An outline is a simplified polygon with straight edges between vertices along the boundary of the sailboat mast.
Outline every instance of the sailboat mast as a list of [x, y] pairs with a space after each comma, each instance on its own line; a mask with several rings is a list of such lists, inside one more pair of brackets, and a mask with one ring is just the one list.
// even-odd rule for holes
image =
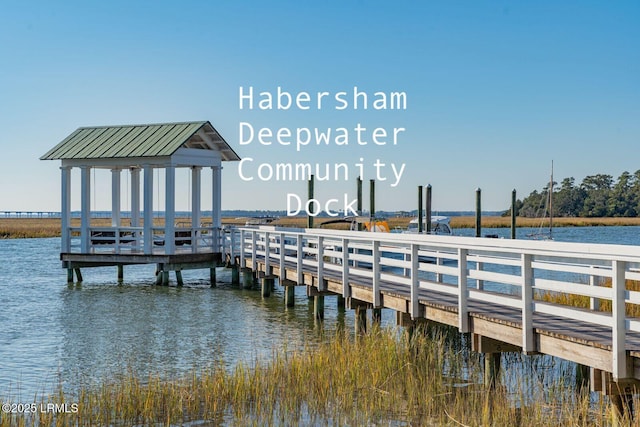
[[553, 161], [552, 159], [551, 169], [551, 173], [549, 191], [549, 213], [550, 217], [549, 222], [549, 238], [551, 239], [554, 237], [552, 236], [553, 230], [553, 183], [554, 185], [553, 178]]

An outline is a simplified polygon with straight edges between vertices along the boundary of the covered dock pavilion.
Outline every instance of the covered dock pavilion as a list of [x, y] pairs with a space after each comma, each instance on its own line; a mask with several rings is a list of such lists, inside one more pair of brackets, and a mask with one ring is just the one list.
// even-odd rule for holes
[[[180, 283], [182, 269], [210, 268], [215, 281], [215, 267], [222, 262], [221, 203], [221, 170], [223, 161], [238, 161], [239, 157], [209, 121], [154, 124], [86, 127], [79, 128], [42, 156], [40, 160], [61, 160], [61, 265], [68, 270], [68, 277], [72, 282], [74, 270], [81, 281], [80, 267], [117, 266], [120, 280], [124, 264], [157, 264], [157, 280], [168, 283], [170, 271], [175, 271]], [[96, 226], [91, 224], [92, 174], [93, 169], [107, 169], [111, 171], [111, 226]], [[176, 224], [176, 172], [177, 168], [189, 168], [191, 172], [189, 188], [191, 204], [190, 218], [182, 218]], [[211, 218], [206, 223], [202, 220], [202, 185], [203, 169], [211, 169]], [[154, 172], [158, 170], [164, 171], [164, 212], [159, 215], [165, 219], [154, 223], [154, 196], [160, 185], [154, 182]], [[130, 214], [129, 224], [123, 224], [121, 203], [122, 171], [129, 172]], [[74, 191], [80, 194], [81, 225], [75, 228], [71, 223], [71, 200]], [[72, 188], [72, 171], [75, 167], [80, 171], [80, 188]]]

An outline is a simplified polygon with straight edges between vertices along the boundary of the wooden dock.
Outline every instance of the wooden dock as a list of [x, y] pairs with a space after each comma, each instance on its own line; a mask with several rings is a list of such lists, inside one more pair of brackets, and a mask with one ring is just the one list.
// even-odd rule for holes
[[[403, 325], [424, 320], [457, 327], [460, 332], [472, 334], [473, 350], [493, 354], [508, 351], [545, 354], [562, 358], [590, 368], [592, 389], [610, 394], [628, 394], [640, 378], [640, 319], [626, 316], [625, 304], [640, 304], [640, 292], [626, 289], [627, 280], [640, 280], [640, 247], [631, 246], [532, 241], [406, 234], [357, 232], [314, 229], [296, 230], [261, 227], [233, 229], [226, 234], [224, 249], [229, 259], [239, 261], [238, 266], [268, 279], [277, 277], [283, 287], [306, 286], [309, 295], [320, 299], [329, 294], [344, 297], [348, 307], [359, 309], [393, 309]], [[588, 302], [589, 308], [578, 308], [543, 299], [543, 295], [552, 296], [561, 294]], [[611, 310], [601, 312], [600, 307], [607, 300]]]

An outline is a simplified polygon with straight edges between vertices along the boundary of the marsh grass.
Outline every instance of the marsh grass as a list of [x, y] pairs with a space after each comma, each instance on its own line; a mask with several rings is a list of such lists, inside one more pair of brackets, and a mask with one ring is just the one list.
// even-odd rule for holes
[[278, 348], [268, 360], [257, 359], [252, 363], [239, 363], [232, 369], [217, 361], [210, 367], [178, 379], [168, 380], [152, 375], [142, 378], [131, 372], [96, 385], [83, 387], [73, 392], [58, 391], [43, 402], [76, 402], [79, 406], [78, 414], [40, 414], [36, 417], [1, 415], [0, 426], [99, 425], [177, 425], [188, 421], [204, 420], [216, 425], [492, 425], [500, 426], [521, 425], [555, 426], [560, 425], [605, 425], [611, 420], [608, 406], [601, 400], [592, 402], [588, 393], [578, 391], [561, 378], [543, 393], [532, 396], [526, 383], [510, 392], [505, 386], [489, 392], [482, 384], [482, 358], [465, 349], [436, 330], [425, 333], [415, 333], [410, 341], [397, 330], [375, 329], [369, 335], [354, 340], [343, 332], [303, 349]]
[[[21, 238], [60, 237], [61, 219], [50, 218], [0, 218], [0, 238]], [[554, 226], [559, 227], [584, 226], [635, 226], [640, 225], [640, 218], [554, 218]], [[482, 228], [505, 228], [510, 227], [510, 217], [501, 217], [482, 217]], [[302, 228], [306, 227], [307, 221], [306, 217], [282, 217], [273, 223], [273, 225]], [[475, 228], [475, 216], [452, 216], [451, 221], [452, 228]], [[406, 228], [412, 218], [408, 217], [392, 217], [387, 219], [391, 229], [398, 228], [402, 229]], [[541, 227], [541, 219], [517, 217], [517, 227]], [[223, 218], [221, 223], [240, 226], [245, 224], [247, 218]], [[111, 226], [110, 218], [92, 219], [92, 226]], [[316, 218], [314, 223], [316, 227], [333, 218]], [[349, 229], [349, 224], [327, 226], [328, 228]], [[81, 221], [77, 218], [72, 218], [72, 226], [79, 226]], [[153, 224], [162, 225], [162, 219], [155, 219]], [[124, 220], [122, 225], [128, 225], [128, 220]], [[543, 227], [548, 225], [543, 223]]]
[[[590, 297], [560, 292], [545, 291], [536, 293], [536, 299], [557, 304], [586, 309], [590, 308]], [[627, 316], [634, 317], [640, 317], [640, 305], [636, 304], [626, 303], [625, 306]], [[640, 281], [634, 280], [626, 280], [625, 285], [627, 290], [632, 291], [640, 291]], [[599, 311], [606, 312], [612, 312], [611, 300], [601, 299], [599, 305]], [[604, 278], [599, 286], [611, 288], [612, 284], [611, 278]]]

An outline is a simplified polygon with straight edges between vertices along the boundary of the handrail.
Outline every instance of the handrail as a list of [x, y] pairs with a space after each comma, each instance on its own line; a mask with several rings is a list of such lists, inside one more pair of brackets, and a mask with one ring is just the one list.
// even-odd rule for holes
[[[640, 320], [626, 317], [625, 303], [640, 303], [640, 292], [626, 290], [625, 280], [637, 277], [640, 264], [640, 247], [633, 246], [473, 238], [469, 237], [384, 233], [317, 229], [286, 229], [271, 227], [244, 227], [228, 230], [224, 251], [232, 241], [239, 246], [232, 251], [241, 255], [243, 264], [250, 259], [252, 269], [256, 269], [259, 260], [264, 260], [267, 267], [288, 262], [296, 266], [298, 282], [302, 282], [303, 270], [318, 274], [318, 290], [323, 291], [323, 276], [339, 274], [343, 283], [343, 296], [349, 296], [349, 279], [358, 277], [370, 280], [373, 305], [379, 307], [381, 299], [381, 281], [391, 281], [405, 287], [410, 296], [409, 309], [412, 317], [420, 317], [419, 288], [442, 291], [457, 296], [460, 332], [469, 330], [469, 303], [473, 301], [489, 302], [499, 307], [520, 308], [522, 324], [522, 348], [524, 352], [536, 352], [533, 317], [537, 314], [546, 314], [612, 328], [612, 371], [615, 378], [625, 378], [631, 374], [626, 362], [625, 341], [627, 331], [640, 332]], [[579, 308], [540, 301], [534, 297], [536, 292], [558, 292], [591, 298], [591, 309]], [[613, 308], [611, 314], [597, 310], [601, 300], [610, 300]], [[605, 277], [612, 280], [611, 288], [597, 286]]]

